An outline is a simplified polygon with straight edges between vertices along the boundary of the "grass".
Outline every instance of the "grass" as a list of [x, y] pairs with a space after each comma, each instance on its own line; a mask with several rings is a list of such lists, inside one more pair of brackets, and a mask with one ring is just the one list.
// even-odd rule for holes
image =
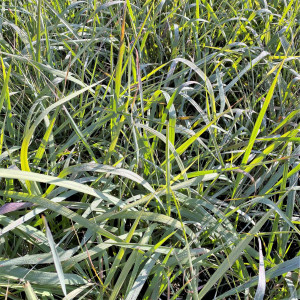
[[3, 299], [254, 299], [296, 299], [300, 297], [299, 185], [300, 37], [299, 1], [252, 1], [130, 0], [122, 1], [8, 0], [1, 3], [0, 30], [1, 87], [0, 102], [0, 225], [0, 294]]

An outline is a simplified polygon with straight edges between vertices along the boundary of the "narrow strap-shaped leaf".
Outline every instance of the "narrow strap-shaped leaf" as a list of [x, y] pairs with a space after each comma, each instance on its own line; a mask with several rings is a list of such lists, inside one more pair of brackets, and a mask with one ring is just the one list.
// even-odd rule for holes
[[[247, 162], [257, 136], [258, 135], [261, 124], [273, 95], [277, 82], [280, 73], [284, 63], [284, 59], [280, 65], [270, 88], [267, 95], [262, 108], [255, 123], [254, 127], [245, 152], [241, 163], [244, 166]], [[241, 179], [242, 179], [243, 175], [239, 172], [236, 179], [232, 197], [234, 197]]]
[[255, 300], [263, 300], [264, 298], [266, 286], [266, 280], [264, 264], [264, 260], [262, 250], [262, 244], [260, 238], [258, 238], [259, 246], [259, 271], [258, 286], [255, 295]]
[[57, 272], [58, 278], [64, 294], [66, 296], [67, 293], [66, 290], [64, 275], [63, 271], [58, 254], [56, 248], [55, 241], [54, 243], [53, 237], [47, 222], [46, 218], [43, 216], [42, 215], [43, 220], [46, 230], [46, 235], [48, 239], [55, 267]]

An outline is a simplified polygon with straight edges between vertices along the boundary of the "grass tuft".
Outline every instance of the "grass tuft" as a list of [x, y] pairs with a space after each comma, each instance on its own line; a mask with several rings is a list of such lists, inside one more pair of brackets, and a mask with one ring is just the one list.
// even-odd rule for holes
[[300, 299], [299, 275], [300, 265], [299, 215], [300, 95], [300, 44], [299, 1], [245, 1], [137, 0], [115, 1], [7, 0], [0, 3], [0, 58], [1, 62], [0, 123], [0, 294], [3, 299], [153, 299]]

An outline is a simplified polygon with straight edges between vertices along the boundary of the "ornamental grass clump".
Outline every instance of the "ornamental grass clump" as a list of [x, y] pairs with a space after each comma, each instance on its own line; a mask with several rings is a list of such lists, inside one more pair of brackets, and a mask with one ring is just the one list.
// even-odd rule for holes
[[3, 299], [198, 299], [300, 299], [299, 276], [300, 263], [299, 254], [299, 154], [300, 76], [299, 1], [243, 1], [137, 0], [115, 1], [10, 0], [1, 2], [0, 31], [1, 88], [0, 101], [0, 293]]

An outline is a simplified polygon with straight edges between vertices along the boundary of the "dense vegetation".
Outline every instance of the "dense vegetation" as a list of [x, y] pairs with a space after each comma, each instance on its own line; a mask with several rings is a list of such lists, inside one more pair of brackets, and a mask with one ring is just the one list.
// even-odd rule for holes
[[0, 134], [0, 224], [0, 299], [285, 299], [300, 298], [299, 273], [300, 264], [299, 163], [300, 13], [298, 0], [255, 0], [147, 0], [106, 1], [88, 0], [8, 0], [1, 3], [0, 30], [1, 59]]

